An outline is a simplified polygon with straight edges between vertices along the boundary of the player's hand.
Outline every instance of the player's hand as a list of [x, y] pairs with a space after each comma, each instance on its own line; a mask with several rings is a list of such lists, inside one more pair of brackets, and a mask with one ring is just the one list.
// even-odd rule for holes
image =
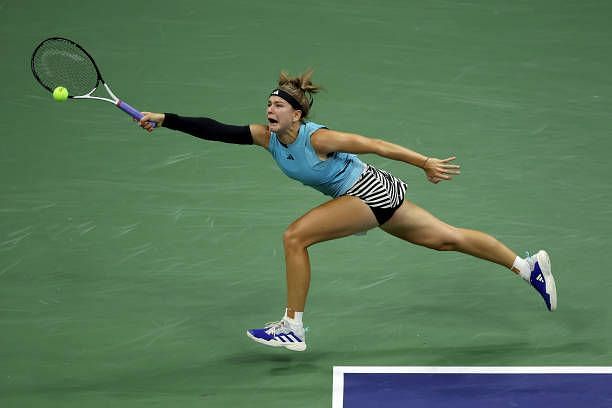
[[460, 165], [450, 163], [457, 158], [453, 156], [445, 159], [429, 158], [426, 161], [423, 168], [429, 181], [436, 184], [443, 180], [451, 180], [454, 175], [460, 175]]
[[[143, 112], [142, 113], [144, 116], [139, 120], [139, 125], [149, 132], [151, 132], [157, 127], [161, 127], [165, 118], [165, 114], [161, 113]], [[154, 128], [149, 122], [153, 122], [157, 125]]]

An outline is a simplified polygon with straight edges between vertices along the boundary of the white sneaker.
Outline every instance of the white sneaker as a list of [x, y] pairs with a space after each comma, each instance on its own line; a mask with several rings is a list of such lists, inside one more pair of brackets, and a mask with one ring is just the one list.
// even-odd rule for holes
[[282, 319], [281, 321], [268, 323], [262, 329], [251, 329], [247, 330], [247, 336], [258, 343], [273, 347], [282, 347], [294, 351], [305, 351], [307, 347], [305, 340], [305, 331], [303, 326], [298, 326], [292, 325], [289, 321]]
[[549, 256], [546, 251], [541, 250], [534, 255], [526, 257], [526, 260], [529, 264], [531, 272], [529, 282], [538, 292], [544, 300], [549, 311], [554, 311], [557, 307], [557, 294], [555, 281], [551, 271], [551, 265]]

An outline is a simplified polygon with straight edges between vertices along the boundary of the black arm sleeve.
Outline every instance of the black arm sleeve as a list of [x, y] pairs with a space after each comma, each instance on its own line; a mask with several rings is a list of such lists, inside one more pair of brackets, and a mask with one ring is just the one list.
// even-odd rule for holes
[[227, 143], [240, 144], [253, 144], [253, 139], [248, 125], [242, 126], [230, 125], [224, 124], [209, 118], [189, 117], [184, 117], [171, 113], [165, 113], [165, 118], [161, 126], [174, 130], [180, 131], [202, 139]]

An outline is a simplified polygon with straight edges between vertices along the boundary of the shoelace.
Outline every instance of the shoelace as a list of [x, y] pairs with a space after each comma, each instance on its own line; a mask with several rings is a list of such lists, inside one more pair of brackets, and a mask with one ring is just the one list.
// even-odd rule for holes
[[279, 321], [266, 323], [264, 326], [265, 332], [270, 335], [275, 336], [278, 330], [286, 326], [283, 320]]
[[[271, 322], [265, 323], [264, 328], [266, 333], [272, 336], [275, 336], [278, 330], [283, 329], [281, 328], [287, 327], [286, 323], [282, 320], [281, 321]], [[308, 332], [309, 328], [308, 327], [304, 327], [304, 332]]]

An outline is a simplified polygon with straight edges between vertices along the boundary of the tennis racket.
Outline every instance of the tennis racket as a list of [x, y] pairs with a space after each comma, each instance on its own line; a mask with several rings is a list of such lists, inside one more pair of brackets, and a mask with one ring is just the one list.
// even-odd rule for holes
[[[34, 77], [44, 88], [51, 92], [57, 87], [61, 86], [68, 89], [68, 98], [75, 99], [89, 99], [109, 102], [139, 121], [144, 116], [139, 111], [117, 97], [103, 78], [99, 69], [92, 56], [82, 47], [73, 41], [65, 38], [54, 37], [43, 40], [34, 50], [31, 60], [31, 66]], [[101, 86], [105, 87], [109, 97], [94, 96], [94, 92]], [[152, 126], [157, 126], [152, 121]]]

